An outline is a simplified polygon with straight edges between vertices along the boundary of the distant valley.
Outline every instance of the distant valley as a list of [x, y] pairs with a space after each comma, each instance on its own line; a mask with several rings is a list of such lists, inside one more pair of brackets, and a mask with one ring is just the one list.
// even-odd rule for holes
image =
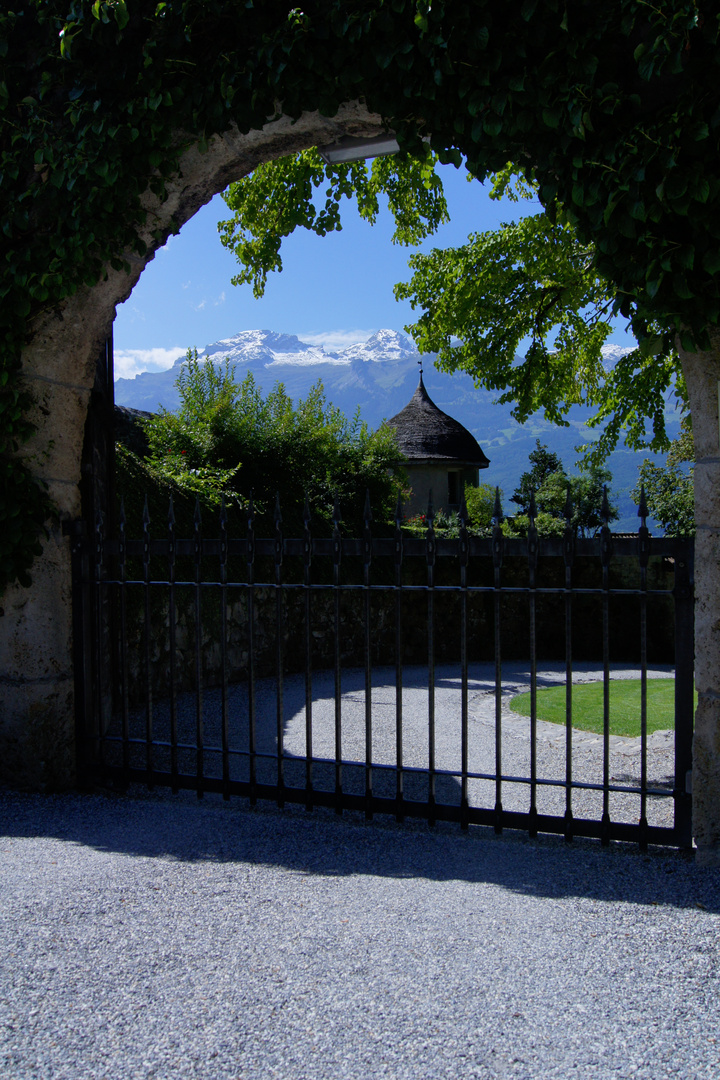
[[[495, 405], [495, 392], [475, 388], [472, 379], [464, 373], [446, 374], [435, 369], [433, 355], [420, 356], [411, 340], [393, 330], [381, 330], [367, 341], [334, 353], [289, 335], [256, 329], [208, 345], [203, 354], [220, 364], [228, 356], [240, 382], [249, 371], [265, 393], [280, 381], [294, 400], [304, 397], [317, 381], [322, 380], [327, 399], [351, 417], [359, 407], [361, 417], [372, 429], [404, 408], [418, 383], [418, 360], [422, 359], [426, 388], [438, 407], [463, 423], [475, 436], [492, 463], [480, 478], [502, 488], [507, 512], [513, 511], [509, 500], [538, 438], [560, 455], [568, 471], [574, 471], [575, 446], [586, 441], [590, 433], [584, 424], [590, 412], [576, 407], [570, 414], [570, 428], [557, 428], [536, 414], [522, 426], [512, 419], [509, 406]], [[141, 374], [132, 379], [118, 379], [115, 384], [116, 404], [153, 412], [160, 406], [173, 410], [179, 403], [175, 382], [185, 358], [183, 354], [168, 371]], [[645, 455], [618, 448], [607, 463], [613, 475], [613, 490], [622, 517], [614, 528], [633, 531], [637, 525], [636, 510], [627, 493], [636, 483], [638, 467]], [[609, 363], [625, 350], [611, 345], [605, 349]], [[672, 433], [677, 429], [680, 417], [672, 412], [668, 425]]]

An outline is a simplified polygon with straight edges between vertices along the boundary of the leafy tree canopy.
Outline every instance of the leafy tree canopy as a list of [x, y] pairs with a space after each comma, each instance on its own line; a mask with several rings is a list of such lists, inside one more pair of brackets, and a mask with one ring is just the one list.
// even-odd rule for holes
[[645, 493], [646, 503], [649, 513], [660, 525], [667, 536], [690, 537], [695, 536], [695, 526], [693, 484], [693, 470], [684, 473], [677, 464], [661, 466], [646, 460], [640, 466], [638, 483], [630, 494], [638, 504], [641, 496], [641, 484]]
[[[364, 161], [337, 166], [326, 165], [316, 150], [308, 150], [295, 156], [278, 159], [259, 166], [251, 176], [232, 184], [223, 197], [235, 216], [218, 225], [222, 244], [235, 253], [243, 269], [232, 280], [233, 285], [252, 284], [255, 297], [263, 296], [269, 270], [282, 271], [280, 252], [281, 240], [300, 226], [320, 235], [341, 230], [340, 202], [344, 198], [355, 199], [360, 216], [372, 225], [377, 220], [380, 193], [386, 196], [395, 221], [394, 243], [416, 244], [434, 231], [439, 224], [448, 220], [447, 207], [440, 179], [434, 169], [434, 156], [422, 158], [388, 156], [376, 158], [368, 169]], [[317, 189], [326, 182], [324, 207], [316, 208]]]
[[511, 497], [511, 501], [518, 505], [522, 513], [527, 513], [531, 500], [543, 486], [546, 480], [555, 474], [560, 474], [564, 479], [566, 476], [565, 469], [559, 456], [550, 450], [537, 439], [535, 450], [531, 451], [528, 457], [531, 468], [522, 474], [518, 486]]
[[[639, 346], [609, 366], [601, 353], [624, 302], [615, 287], [597, 272], [595, 246], [579, 240], [576, 229], [563, 215], [542, 213], [469, 237], [466, 246], [411, 256], [412, 279], [396, 286], [395, 294], [423, 311], [418, 321], [406, 327], [423, 351], [436, 352], [441, 370], [465, 370], [480, 384], [502, 391], [498, 401], [513, 404], [513, 416], [521, 423], [539, 408], [554, 424], [567, 425], [566, 415], [573, 405], [583, 404], [595, 410], [589, 426], [602, 427], [600, 438], [586, 446], [587, 457], [598, 465], [615, 447], [621, 434], [631, 448], [665, 449], [669, 445], [664, 424], [668, 391], [675, 390], [683, 403], [685, 387], [673, 343], [672, 326], [644, 325]], [[506, 188], [507, 172], [496, 177], [494, 196]], [[529, 340], [522, 362], [518, 363], [521, 343]], [[637, 329], [637, 306], [632, 302], [630, 311]]]
[[613, 479], [608, 469], [591, 463], [582, 464], [578, 476], [568, 476], [559, 457], [538, 441], [535, 450], [528, 455], [532, 468], [521, 475], [518, 487], [511, 498], [520, 508], [520, 513], [508, 521], [507, 533], [525, 535], [527, 531], [532, 498], [535, 502], [536, 524], [539, 533], [561, 535], [568, 521], [574, 530], [584, 537], [594, 535], [607, 523], [618, 520], [617, 507], [605, 496]]
[[659, 465], [647, 460], [640, 465], [638, 481], [630, 495], [639, 505], [643, 491], [649, 514], [657, 521], [667, 536], [690, 537], [695, 535], [693, 467], [682, 469], [683, 463], [694, 462], [694, 450], [692, 430], [687, 420], [681, 426], [680, 435], [671, 445], [665, 465]]

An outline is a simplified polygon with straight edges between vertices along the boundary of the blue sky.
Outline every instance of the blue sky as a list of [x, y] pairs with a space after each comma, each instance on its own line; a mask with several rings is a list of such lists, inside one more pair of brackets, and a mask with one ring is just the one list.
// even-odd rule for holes
[[[343, 204], [343, 231], [319, 238], [300, 228], [282, 244], [283, 270], [269, 277], [265, 297], [256, 301], [249, 286], [234, 287], [230, 282], [237, 265], [233, 256], [222, 247], [217, 234], [217, 222], [231, 215], [218, 195], [168, 242], [146, 269], [129, 299], [119, 307], [114, 328], [116, 377], [132, 377], [143, 370], [164, 370], [191, 346], [199, 349], [244, 330], [263, 329], [298, 335], [301, 339], [333, 349], [346, 347], [383, 328], [400, 330], [414, 318], [409, 303], [394, 300], [393, 285], [409, 276], [407, 262], [412, 249], [391, 244], [392, 221], [385, 210], [374, 227], [361, 220], [349, 202]], [[469, 232], [486, 230], [523, 213], [537, 212], [537, 203], [494, 203], [478, 182], [467, 183], [465, 171], [446, 166], [441, 168], [451, 219], [420, 249], [463, 244]], [[621, 344], [632, 343], [621, 327], [611, 340]]]

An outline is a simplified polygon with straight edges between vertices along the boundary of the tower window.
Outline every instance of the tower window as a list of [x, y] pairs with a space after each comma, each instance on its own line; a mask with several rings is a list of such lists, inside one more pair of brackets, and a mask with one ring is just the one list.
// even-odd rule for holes
[[448, 473], [448, 505], [457, 505], [459, 502], [459, 483], [460, 473], [453, 471]]

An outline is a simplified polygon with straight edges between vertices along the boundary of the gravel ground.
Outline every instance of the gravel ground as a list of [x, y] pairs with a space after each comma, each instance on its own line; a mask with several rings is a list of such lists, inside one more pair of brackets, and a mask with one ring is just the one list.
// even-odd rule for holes
[[719, 933], [720, 929], [720, 870], [699, 869], [679, 854], [547, 839], [532, 842], [517, 835], [378, 821], [366, 825], [350, 814], [338, 819], [323, 812], [248, 810], [243, 803], [141, 794], [37, 796], [0, 792], [0, 1075], [8, 1080], [177, 1080], [304, 1080], [465, 1078], [717, 1078], [720, 1073]]
[[[437, 801], [456, 806], [460, 801], [461, 737], [461, 683], [458, 665], [438, 665], [435, 671], [435, 766], [447, 773], [437, 778]], [[484, 663], [469, 666], [469, 772], [495, 776], [495, 665]], [[503, 665], [502, 772], [505, 776], [530, 777], [530, 721], [510, 711], [510, 697], [531, 687], [528, 665], [512, 663]], [[428, 769], [428, 676], [426, 667], [405, 667], [403, 674], [403, 765], [419, 770]], [[320, 760], [314, 767], [314, 785], [319, 789], [334, 790], [334, 767], [321, 761], [335, 757], [334, 673], [322, 671], [313, 673], [312, 755]], [[283, 683], [285, 769], [288, 786], [304, 788], [306, 743], [304, 676], [287, 676]], [[372, 759], [375, 764], [396, 765], [396, 711], [395, 668], [373, 669], [372, 708]], [[348, 668], [342, 672], [342, 757], [345, 762], [365, 762], [365, 671]], [[272, 784], [276, 779], [277, 687], [273, 679], [262, 679], [256, 686], [257, 748], [265, 756], [258, 760], [258, 780]], [[562, 726], [539, 721], [537, 727], [537, 777], [557, 781], [565, 780], [565, 732]], [[649, 736], [647, 759], [649, 786], [671, 792], [674, 772], [674, 733], [666, 730]], [[578, 731], [573, 734], [573, 778], [586, 783], [603, 782], [603, 737]], [[611, 737], [610, 782], [627, 787], [639, 786], [641, 772], [640, 739]], [[247, 688], [244, 683], [229, 687], [229, 743], [234, 750], [248, 749]], [[205, 693], [203, 705], [206, 746], [220, 747], [220, 691], [214, 690]], [[179, 743], [195, 744], [196, 698], [186, 692], [178, 700]], [[636, 822], [640, 819], [640, 796], [610, 793], [610, 815], [613, 820]], [[561, 786], [538, 786], [537, 811], [562, 817], [565, 810], [565, 791]], [[602, 793], [576, 789], [573, 794], [573, 813], [577, 817], [601, 818]], [[528, 783], [504, 783], [502, 795], [504, 809], [528, 811], [530, 798]], [[648, 820], [651, 825], [672, 826], [673, 799], [654, 796], [648, 799]], [[468, 790], [470, 805], [494, 807], [495, 782], [471, 779]], [[408, 799], [427, 801], [427, 772], [405, 774], [405, 794]], [[346, 791], [364, 793], [364, 767], [345, 765], [342, 780]], [[155, 703], [153, 732], [157, 740], [169, 740], [168, 704]], [[376, 795], [395, 796], [395, 771], [378, 769], [373, 777]], [[545, 665], [538, 673], [538, 688], [565, 682], [565, 665]], [[572, 678], [577, 683], [602, 679], [602, 665], [578, 664]], [[205, 771], [208, 776], [222, 776], [221, 753], [206, 750]], [[247, 757], [231, 757], [231, 776], [242, 781], [248, 778]], [[623, 664], [611, 665], [612, 679], [638, 678], [640, 672]], [[179, 751], [180, 771], [195, 772], [195, 752]], [[131, 734], [143, 737], [145, 716], [138, 711], [131, 720]], [[169, 770], [169, 750], [155, 750], [156, 767]], [[672, 667], [653, 667], [648, 673], [649, 679], [673, 676]], [[144, 746], [135, 746], [130, 763], [144, 766]], [[108, 759], [120, 763], [120, 747], [113, 748]]]

